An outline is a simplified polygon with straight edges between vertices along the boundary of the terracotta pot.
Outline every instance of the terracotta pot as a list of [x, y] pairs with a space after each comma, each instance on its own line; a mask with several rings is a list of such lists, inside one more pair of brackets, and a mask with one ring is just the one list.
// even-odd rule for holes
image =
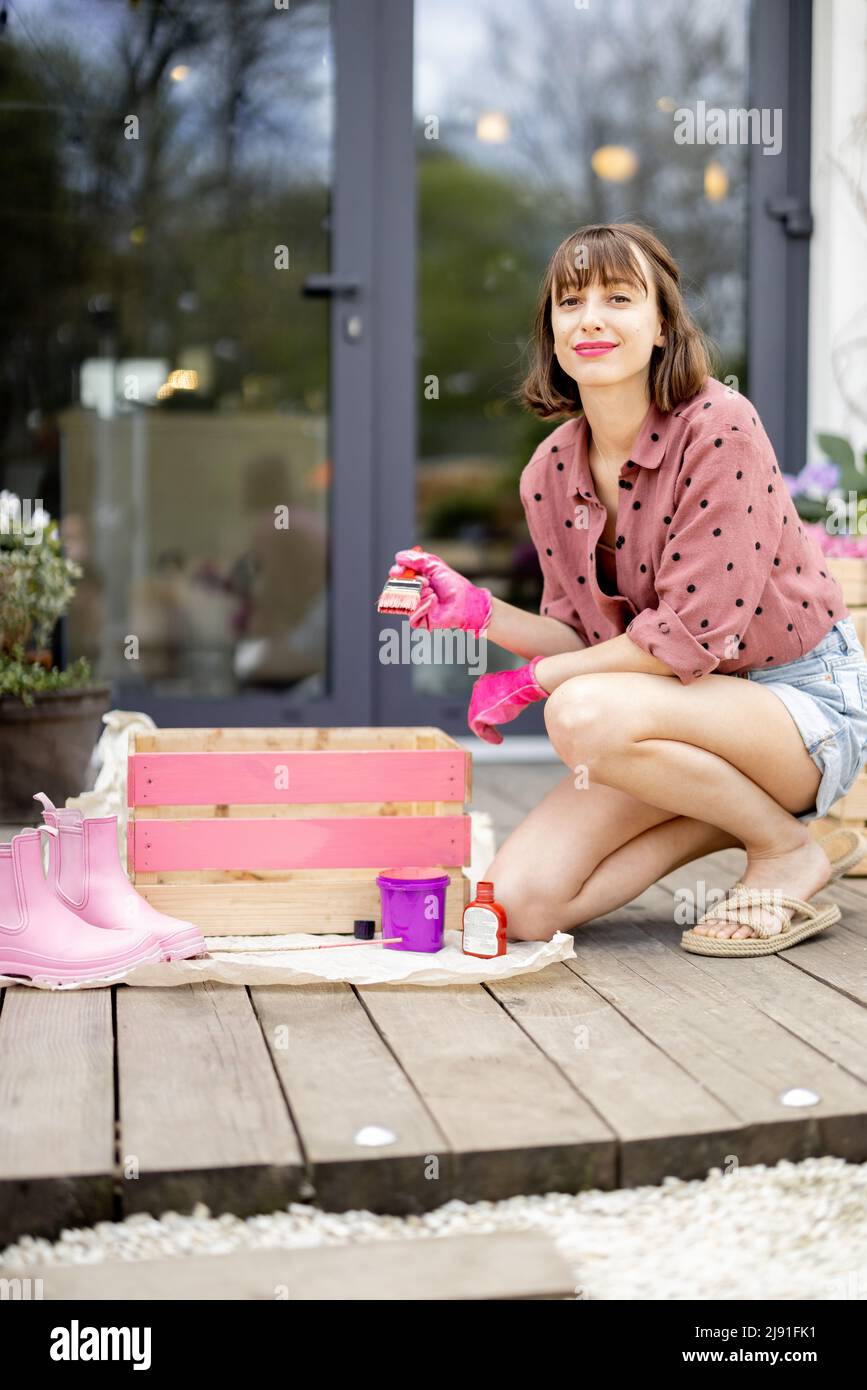
[[35, 792], [43, 791], [61, 807], [68, 796], [76, 796], [91, 786], [85, 784], [88, 766], [95, 744], [103, 730], [102, 716], [110, 707], [111, 685], [99, 683], [77, 691], [34, 694], [34, 705], [27, 707], [19, 698], [4, 696], [0, 700], [0, 823], [28, 825], [41, 823], [40, 805], [32, 799]]

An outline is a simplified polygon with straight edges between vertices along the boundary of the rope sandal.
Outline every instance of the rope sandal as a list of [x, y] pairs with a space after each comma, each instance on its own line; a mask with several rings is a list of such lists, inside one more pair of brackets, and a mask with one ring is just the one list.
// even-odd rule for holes
[[817, 842], [824, 850], [832, 864], [832, 871], [829, 882], [838, 878], [857, 865], [867, 852], [867, 839], [852, 828], [841, 828], [819, 838]]
[[[681, 944], [685, 950], [699, 954], [715, 956], [749, 956], [770, 954], [785, 949], [839, 921], [842, 914], [838, 905], [827, 901], [806, 902], [769, 890], [748, 889], [738, 882], [728, 893], [726, 899], [717, 906], [706, 911], [695, 925], [701, 925], [716, 919], [749, 927], [756, 935], [751, 938], [735, 939], [700, 935], [691, 929], [682, 933]], [[775, 933], [757, 914], [758, 907], [778, 917], [782, 929]], [[805, 919], [793, 927], [792, 913]]]

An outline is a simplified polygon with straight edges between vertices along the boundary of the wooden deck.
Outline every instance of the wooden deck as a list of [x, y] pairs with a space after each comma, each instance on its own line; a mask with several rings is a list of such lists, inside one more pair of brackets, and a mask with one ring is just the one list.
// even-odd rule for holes
[[[843, 920], [822, 937], [778, 956], [730, 961], [690, 956], [680, 948], [673, 896], [678, 887], [730, 885], [742, 870], [744, 854], [728, 850], [681, 868], [626, 907], [576, 931], [576, 960], [500, 985], [447, 988], [316, 986], [242, 989], [217, 985], [54, 993], [9, 987], [0, 1001], [0, 1248], [22, 1234], [45, 1235], [138, 1211], [190, 1210], [197, 1201], [244, 1216], [307, 1199], [337, 1211], [357, 1207], [399, 1214], [433, 1208], [454, 1197], [497, 1199], [511, 1194], [657, 1183], [665, 1176], [700, 1177], [710, 1168], [831, 1154], [862, 1162], [867, 1151], [867, 879], [842, 880], [823, 891], [843, 907]], [[563, 773], [555, 764], [475, 767], [474, 807], [492, 812], [499, 842]], [[356, 1144], [356, 1134], [369, 1125], [391, 1129], [397, 1141], [379, 1149]], [[780, 1096], [798, 1086], [817, 1092], [819, 1103], [794, 1110]]]

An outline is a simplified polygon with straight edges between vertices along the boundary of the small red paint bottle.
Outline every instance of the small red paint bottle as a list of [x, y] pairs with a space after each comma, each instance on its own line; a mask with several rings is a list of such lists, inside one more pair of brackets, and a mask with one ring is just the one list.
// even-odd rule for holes
[[493, 882], [479, 880], [476, 897], [465, 907], [463, 914], [462, 949], [465, 954], [484, 959], [493, 958], [507, 953], [506, 931], [507, 927], [507, 915], [503, 906], [495, 901]]

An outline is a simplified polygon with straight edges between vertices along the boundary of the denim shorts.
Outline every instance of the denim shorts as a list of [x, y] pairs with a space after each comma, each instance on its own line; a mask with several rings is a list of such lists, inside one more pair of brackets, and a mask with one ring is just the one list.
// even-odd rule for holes
[[808, 752], [822, 774], [814, 809], [795, 817], [803, 823], [823, 817], [831, 806], [852, 788], [867, 760], [867, 659], [851, 618], [839, 618], [814, 648], [797, 659], [766, 670], [758, 669], [736, 674], [764, 683], [783, 701], [799, 729]]

